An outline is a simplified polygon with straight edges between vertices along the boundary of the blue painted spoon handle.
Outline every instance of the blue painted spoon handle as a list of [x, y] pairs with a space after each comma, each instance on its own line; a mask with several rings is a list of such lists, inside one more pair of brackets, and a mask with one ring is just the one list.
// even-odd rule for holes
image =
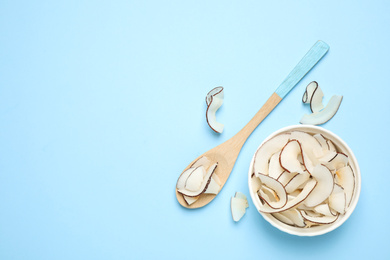
[[296, 84], [315, 66], [328, 51], [330, 47], [326, 43], [322, 41], [318, 41], [306, 54], [290, 73], [277, 89], [275, 93], [283, 99]]
[[245, 127], [232, 138], [237, 144], [242, 146], [250, 135], [254, 130], [263, 120], [278, 104], [290, 91], [319, 61], [326, 54], [330, 47], [325, 43], [319, 40], [306, 54], [302, 59], [295, 67], [272, 95], [255, 115], [248, 123]]

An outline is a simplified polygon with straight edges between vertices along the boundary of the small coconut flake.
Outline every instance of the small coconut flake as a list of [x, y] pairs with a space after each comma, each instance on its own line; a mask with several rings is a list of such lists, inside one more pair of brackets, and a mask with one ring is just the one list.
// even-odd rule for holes
[[224, 96], [224, 91], [223, 87], [216, 87], [209, 92], [206, 97], [207, 110], [206, 111], [206, 120], [208, 124], [212, 130], [218, 133], [222, 133], [224, 128], [224, 125], [216, 121], [216, 112], [221, 106], [223, 102]]
[[231, 209], [232, 217], [235, 222], [238, 222], [244, 215], [246, 211], [246, 208], [248, 208], [248, 202], [245, 195], [239, 192], [236, 192], [235, 196], [231, 198]]
[[338, 110], [341, 103], [343, 97], [338, 95], [333, 95], [335, 96], [332, 96], [326, 107], [322, 110], [321, 111], [310, 114], [305, 114], [300, 121], [301, 124], [316, 125], [320, 125], [325, 123], [331, 119], [336, 113]]

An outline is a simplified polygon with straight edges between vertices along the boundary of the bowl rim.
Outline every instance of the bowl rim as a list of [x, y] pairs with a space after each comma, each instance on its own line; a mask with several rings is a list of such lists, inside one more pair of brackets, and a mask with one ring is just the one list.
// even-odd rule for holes
[[[304, 236], [316, 236], [325, 234], [334, 230], [343, 224], [350, 216], [355, 209], [360, 196], [361, 186], [361, 176], [360, 169], [355, 156], [353, 152], [347, 144], [337, 135], [331, 131], [318, 126], [306, 125], [290, 125], [292, 126], [287, 126], [273, 132], [259, 145], [254, 154], [250, 163], [248, 175], [248, 182], [249, 192], [253, 203], [257, 210], [264, 219], [276, 228], [291, 235]], [[340, 149], [348, 155], [350, 161], [349, 162], [354, 172], [355, 178], [355, 192], [347, 212], [336, 220], [334, 223], [317, 227], [309, 228], [299, 228], [288, 225], [277, 220], [269, 214], [263, 213], [259, 211], [259, 205], [255, 202], [259, 201], [252, 190], [251, 179], [254, 160], [256, 153], [264, 143], [275, 136], [285, 132], [296, 131], [294, 130], [312, 133], [320, 133], [332, 141]]]

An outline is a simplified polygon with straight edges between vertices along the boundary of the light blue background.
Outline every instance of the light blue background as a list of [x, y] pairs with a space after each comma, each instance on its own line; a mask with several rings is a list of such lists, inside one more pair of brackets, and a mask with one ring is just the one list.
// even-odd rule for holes
[[[389, 230], [389, 147], [390, 1], [79, 1], [33, 1], [1, 0], [0, 5], [0, 259], [272, 259], [368, 259], [384, 259], [390, 257], [388, 242]], [[251, 157], [264, 138], [277, 129], [298, 123], [302, 115], [310, 110], [300, 102], [306, 85], [313, 80], [318, 81], [325, 94], [325, 104], [333, 94], [343, 95], [344, 99], [336, 116], [323, 126], [343, 138], [355, 153], [362, 171], [362, 188], [360, 200], [350, 219], [335, 231], [319, 237], [305, 238], [288, 235], [274, 228], [263, 219], [251, 202], [246, 214], [240, 222], [234, 223], [230, 217], [229, 198], [238, 190], [248, 196], [247, 173]], [[243, 148], [230, 178], [218, 197], [207, 207], [197, 210], [186, 210], [177, 203], [174, 190], [177, 178], [186, 165], [200, 154], [230, 138], [248, 122], [312, 45], [320, 39], [330, 44], [330, 50], [324, 58], [279, 105], [255, 131]], [[205, 122], [205, 96], [208, 91], [220, 85], [225, 87], [225, 101], [216, 117], [226, 126], [222, 135], [213, 134]]]

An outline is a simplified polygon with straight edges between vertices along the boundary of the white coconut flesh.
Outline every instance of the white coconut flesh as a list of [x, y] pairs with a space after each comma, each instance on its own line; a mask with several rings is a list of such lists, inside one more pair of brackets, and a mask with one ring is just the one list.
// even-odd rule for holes
[[318, 159], [317, 158], [323, 155], [323, 151], [322, 147], [316, 139], [311, 135], [307, 133], [300, 131], [295, 131], [291, 132], [291, 139], [295, 139], [295, 140], [299, 141], [300, 144], [303, 151], [307, 156], [313, 163], [317, 163]]
[[346, 204], [346, 195], [343, 188], [340, 185], [336, 184], [335, 184], [332, 192], [328, 199], [329, 201], [329, 207], [337, 212], [341, 214], [345, 214]]
[[177, 191], [178, 193], [182, 194], [184, 199], [187, 203], [189, 205], [193, 204], [202, 194], [218, 194], [222, 186], [220, 180], [216, 174], [214, 174], [218, 164], [216, 163], [210, 166], [210, 161], [205, 157], [201, 157], [188, 169], [183, 172], [179, 178], [176, 185]]
[[288, 141], [290, 137], [290, 134], [281, 134], [267, 141], [262, 145], [261, 149], [257, 150], [254, 161], [254, 172], [256, 175], [260, 173], [266, 175], [270, 174], [269, 173], [269, 161], [273, 154], [277, 153], [275, 152], [280, 152], [281, 150], [285, 145]]
[[336, 155], [326, 163], [324, 164], [332, 171], [345, 167], [348, 163], [348, 157], [346, 154], [342, 153], [336, 153]]
[[299, 212], [301, 213], [303, 218], [313, 223], [320, 224], [330, 224], [336, 221], [337, 220], [339, 215], [338, 215], [332, 216], [334, 215], [328, 216], [324, 216], [326, 215], [320, 216], [310, 216], [306, 211], [302, 210]]
[[206, 97], [207, 110], [206, 111], [206, 120], [208, 124], [212, 130], [218, 133], [222, 133], [225, 126], [221, 123], [217, 122], [216, 117], [216, 113], [223, 103], [224, 95], [223, 87], [216, 87], [209, 92]]
[[266, 200], [268, 199], [264, 197], [261, 197], [266, 203], [270, 208], [277, 209], [282, 208], [287, 202], [287, 194], [285, 189], [283, 185], [275, 179], [274, 179], [269, 176], [261, 174], [259, 174], [258, 178], [259, 178], [262, 184], [271, 189], [276, 193], [275, 197], [279, 198], [278, 199], [277, 201]]
[[[355, 182], [355, 176], [349, 162], [348, 156], [340, 151], [331, 140], [322, 135], [315, 135], [299, 131], [294, 131], [289, 133], [283, 133], [268, 140], [257, 150], [255, 154], [251, 184], [252, 192], [256, 193], [256, 197], [260, 202], [259, 211], [264, 214], [270, 214], [277, 220], [287, 225], [303, 228], [307, 228], [320, 225], [332, 224], [345, 214], [354, 196]], [[275, 160], [279, 155], [279, 161]]]
[[287, 142], [287, 143], [282, 149], [279, 158], [280, 162], [280, 166], [285, 170], [289, 172], [293, 172], [302, 173], [304, 172], [304, 169], [298, 159], [298, 155], [302, 154], [302, 151], [300, 143], [296, 140], [291, 140]]
[[279, 161], [280, 152], [278, 152], [271, 156], [269, 163], [269, 170], [268, 172], [269, 176], [275, 179], [278, 179], [284, 171], [284, 170], [281, 166], [281, 165]]
[[346, 207], [349, 207], [350, 204], [352, 199], [355, 187], [355, 177], [352, 169], [350, 166], [346, 166], [341, 168], [336, 171], [336, 183], [343, 187], [345, 193], [346, 201]]
[[332, 96], [325, 108], [318, 112], [315, 112], [310, 114], [306, 114], [301, 118], [300, 122], [301, 124], [316, 125], [320, 125], [325, 123], [331, 119], [337, 112], [341, 103], [343, 97], [339, 95], [336, 95]]
[[232, 217], [235, 222], [238, 222], [244, 215], [249, 205], [245, 195], [239, 192], [237, 192], [234, 197], [231, 198], [231, 211]]
[[334, 184], [334, 179], [332, 174], [330, 170], [325, 166], [320, 164], [315, 167], [312, 173], [313, 178], [317, 180], [317, 182], [318, 182], [316, 187], [306, 199], [304, 203], [308, 207], [314, 207], [320, 204], [324, 201], [329, 197], [333, 190]]

